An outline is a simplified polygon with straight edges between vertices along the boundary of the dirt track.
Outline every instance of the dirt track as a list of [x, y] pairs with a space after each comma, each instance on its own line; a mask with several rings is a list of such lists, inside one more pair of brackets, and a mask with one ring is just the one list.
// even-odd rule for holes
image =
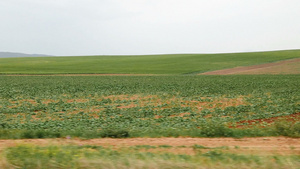
[[297, 59], [293, 59], [276, 62], [257, 65], [240, 67], [225, 69], [208, 72], [202, 73], [199, 75], [221, 75], [240, 74], [299, 74], [300, 72], [300, 58], [295, 58]]
[[257, 138], [244, 138], [240, 139], [228, 138], [137, 138], [117, 139], [107, 138], [86, 140], [74, 139], [34, 139], [12, 140], [0, 140], [0, 149], [1, 149], [22, 144], [30, 144], [43, 146], [50, 145], [95, 145], [109, 147], [109, 146], [118, 147], [124, 147], [140, 145], [150, 145], [152, 146], [167, 145], [175, 147], [182, 146], [186, 146], [181, 148], [164, 149], [164, 151], [170, 151], [174, 153], [178, 153], [193, 154], [194, 152], [191, 146], [199, 145], [212, 148], [225, 146], [228, 147], [228, 151], [236, 153], [244, 153], [267, 154], [279, 154], [284, 155], [295, 154], [300, 155], [300, 138], [274, 137], [259, 137]]

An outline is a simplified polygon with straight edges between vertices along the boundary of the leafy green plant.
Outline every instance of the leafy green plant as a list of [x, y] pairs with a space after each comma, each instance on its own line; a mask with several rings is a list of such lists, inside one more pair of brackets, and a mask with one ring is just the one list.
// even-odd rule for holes
[[[241, 75], [239, 76], [131, 76], [126, 77], [118, 76], [88, 77], [28, 76], [24, 77], [0, 76], [0, 138], [44, 138], [63, 137], [67, 136], [85, 138], [114, 137], [177, 137], [181, 136], [200, 137], [234, 137], [257, 136], [274, 136], [281, 135], [299, 137], [298, 126], [291, 118], [298, 118], [297, 114], [300, 110], [299, 99], [300, 94], [299, 87], [299, 75], [272, 75], [247, 76]], [[273, 124], [279, 117], [291, 119], [285, 124]]]
[[102, 131], [100, 135], [102, 136], [100, 137], [104, 137], [117, 138], [125, 138], [130, 136], [128, 131], [124, 130], [116, 130], [108, 129], [110, 130], [106, 130]]
[[275, 129], [278, 134], [278, 135], [282, 135], [292, 137], [300, 137], [300, 122], [298, 122], [294, 124], [290, 122], [286, 121], [280, 121], [275, 123]]

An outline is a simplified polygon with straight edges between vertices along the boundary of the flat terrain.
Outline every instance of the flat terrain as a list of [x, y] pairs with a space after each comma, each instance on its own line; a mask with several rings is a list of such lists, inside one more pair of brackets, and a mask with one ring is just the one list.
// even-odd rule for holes
[[296, 138], [278, 137], [244, 138], [239, 139], [229, 138], [136, 138], [116, 139], [108, 138], [84, 140], [69, 137], [61, 139], [33, 139], [11, 140], [0, 140], [0, 167], [5, 168], [102, 168], [158, 168], [180, 168], [184, 169], [189, 168], [240, 168], [248, 169], [253, 168], [284, 168], [295, 169], [299, 168], [300, 150], [300, 140]]
[[272, 63], [261, 64], [257, 65], [240, 67], [233, 68], [220, 70], [202, 73], [199, 75], [221, 75], [240, 74], [300, 74], [300, 58], [296, 58], [298, 59], [295, 59], [280, 61]]
[[63, 76], [0, 76], [0, 168], [6, 169], [25, 168], [37, 169], [46, 168], [79, 168], [103, 168], [107, 169], [124, 168], [206, 168], [281, 168], [298, 169], [300, 164], [299, 143], [300, 130], [299, 83], [299, 75], [261, 75], [193, 76]]
[[39, 138], [64, 137], [68, 136], [88, 138], [111, 137], [176, 137], [181, 136], [188, 137], [228, 137], [273, 136], [280, 135], [298, 137], [300, 134], [298, 129], [299, 125], [299, 79], [298, 75], [254, 75], [250, 76], [240, 75], [238, 76], [0, 76], [0, 110], [1, 114], [0, 133], [0, 138]]
[[285, 51], [258, 52], [248, 53], [235, 53], [213, 54], [182, 54], [160, 55], [127, 56], [85, 56], [63, 57], [45, 57], [11, 58], [0, 58], [0, 74], [147, 74], [186, 75], [197, 74], [205, 72], [241, 66], [247, 66], [273, 62], [296, 58], [300, 58], [300, 50], [289, 50]]
[[[214, 148], [227, 147], [227, 150], [233, 153], [242, 154], [250, 154], [271, 155], [269, 154], [278, 155], [300, 155], [300, 138], [274, 137], [259, 137], [257, 138], [242, 138], [238, 139], [232, 138], [134, 138], [118, 139], [106, 138], [85, 140], [75, 139], [33, 139], [11, 140], [0, 140], [0, 148], [3, 148], [15, 146], [23, 144], [36, 145], [42, 146], [57, 145], [78, 145], [76, 146], [89, 145], [111, 147], [118, 148], [134, 146], [143, 146], [143, 145], [163, 147], [164, 145], [168, 145], [169, 147], [173, 147], [172, 149], [160, 148], [159, 150], [155, 149], [157, 151], [170, 152], [180, 154], [194, 154], [195, 152], [193, 148], [194, 145], [205, 146], [207, 151]], [[149, 151], [153, 151], [153, 149], [149, 149]]]

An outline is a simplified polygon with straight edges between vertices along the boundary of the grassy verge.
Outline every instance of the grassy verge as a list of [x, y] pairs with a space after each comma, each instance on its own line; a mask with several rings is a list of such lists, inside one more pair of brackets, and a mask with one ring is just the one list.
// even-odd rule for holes
[[24, 129], [20, 130], [10, 129], [0, 129], [0, 139], [21, 139], [44, 138], [63, 138], [70, 137], [90, 139], [95, 138], [103, 138], [107, 137], [112, 138], [125, 138], [146, 137], [150, 137], [154, 138], [159, 137], [181, 137], [179, 136], [188, 137], [232, 137], [236, 138], [249, 137], [277, 136], [285, 136], [299, 138], [300, 136], [299, 127], [300, 123], [292, 124], [287, 122], [282, 126], [282, 121], [280, 127], [274, 126], [266, 128], [260, 128], [238, 129], [234, 129], [226, 127], [226, 126], [221, 128], [219, 127], [213, 126], [209, 129], [183, 129], [185, 130], [171, 128], [164, 129], [148, 130], [144, 131], [138, 130], [111, 129], [102, 131], [92, 130], [87, 131], [79, 129], [74, 129], [74, 131], [63, 130], [59, 131], [43, 130], [40, 129], [36, 130], [28, 130]]
[[222, 124], [210, 124], [203, 126], [199, 129], [183, 129], [185, 130], [171, 128], [169, 129], [159, 129], [140, 131], [142, 130], [109, 129], [100, 131], [98, 130], [92, 130], [88, 131], [84, 130], [76, 129], [72, 131], [60, 130], [62, 131], [40, 130], [16, 130], [0, 129], [0, 139], [20, 139], [43, 138], [58, 138], [73, 137], [89, 139], [94, 138], [103, 138], [107, 137], [114, 138], [144, 137], [177, 137], [181, 136], [192, 137], [232, 137], [236, 138], [247, 137], [277, 136], [284, 136], [300, 138], [300, 122], [292, 123], [285, 121], [279, 121], [270, 126], [266, 128], [257, 127], [244, 129], [236, 129], [230, 128]]
[[1, 160], [4, 168], [29, 168], [33, 169], [42, 168], [122, 168], [289, 168], [291, 169], [296, 168], [300, 165], [299, 156], [297, 155], [288, 155], [284, 156], [278, 155], [248, 155], [228, 153], [223, 148], [217, 149], [219, 148], [212, 149], [197, 145], [193, 146], [194, 151], [194, 155], [168, 153], [164, 151], [158, 152], [140, 151], [143, 149], [154, 149], [158, 148], [163, 149], [168, 149], [173, 147], [165, 145], [160, 147], [150, 146], [125, 147], [117, 149], [111, 148], [106, 148], [99, 146], [91, 146], [87, 145], [83, 146], [48, 146], [44, 147], [25, 145], [20, 145], [15, 147], [7, 148]]

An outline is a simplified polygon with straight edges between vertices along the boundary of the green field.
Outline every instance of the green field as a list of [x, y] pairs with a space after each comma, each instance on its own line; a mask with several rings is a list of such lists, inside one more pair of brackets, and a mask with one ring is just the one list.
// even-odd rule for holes
[[192, 74], [240, 66], [245, 66], [266, 63], [295, 58], [300, 58], [300, 50], [289, 50], [287, 51], [257, 52], [251, 53], [239, 53], [217, 54], [183, 54], [165, 55], [131, 56], [88, 56], [66, 57], [37, 57], [27, 58], [0, 58], [0, 74], [57, 74], [61, 73], [66, 74], [71, 73], [82, 74], [89, 73], [112, 74], [188, 74]]
[[[222, 143], [226, 137], [234, 137], [239, 142], [243, 142], [244, 137], [264, 137], [262, 141], [268, 143], [268, 136], [282, 136], [293, 137], [297, 142], [300, 137], [300, 75], [242, 75], [212, 76], [206, 75], [198, 76], [194, 74], [213, 70], [272, 62], [300, 57], [300, 50], [287, 51], [225, 54], [200, 54], [137, 56], [100, 56], [56, 57], [24, 58], [0, 58], [0, 108], [0, 139], [23, 139], [21, 140], [2, 140], [0, 147], [0, 168], [60, 168], [194, 168], [299, 168], [300, 160], [298, 144], [292, 146], [284, 145], [285, 149], [271, 150], [264, 152], [268, 148], [260, 150], [251, 149], [257, 145], [250, 144], [242, 147], [234, 145], [229, 147], [217, 145], [208, 147], [196, 144], [192, 145], [172, 145], [164, 144], [156, 145], [150, 144], [128, 146], [131, 142], [126, 145], [111, 146], [107, 145], [99, 146], [91, 138], [124, 138], [143, 139], [149, 137], [153, 139], [160, 137], [175, 137], [177, 143], [179, 137], [193, 139], [189, 137], [220, 137]], [[69, 74], [83, 74], [87, 73], [132, 74], [151, 74], [146, 76], [8, 76], [5, 74]], [[54, 139], [56, 143], [41, 144]], [[282, 139], [287, 137], [275, 137], [272, 141]], [[81, 145], [82, 140], [91, 141]], [[43, 138], [35, 142], [37, 138]]]
[[64, 137], [68, 135], [86, 138], [109, 137], [159, 137], [163, 136], [222, 137], [267, 136], [276, 136], [280, 135], [298, 137], [300, 136], [300, 129], [299, 116], [295, 117], [293, 122], [280, 121], [273, 123], [254, 121], [255, 124], [245, 122], [245, 120], [268, 119], [275, 117], [286, 117], [300, 112], [300, 80], [299, 75], [255, 75], [251, 76], [237, 75], [235, 76], [104, 76], [79, 77], [48, 76], [21, 76], [17, 77], [9, 76], [0, 76], [0, 138], [31, 138]]

